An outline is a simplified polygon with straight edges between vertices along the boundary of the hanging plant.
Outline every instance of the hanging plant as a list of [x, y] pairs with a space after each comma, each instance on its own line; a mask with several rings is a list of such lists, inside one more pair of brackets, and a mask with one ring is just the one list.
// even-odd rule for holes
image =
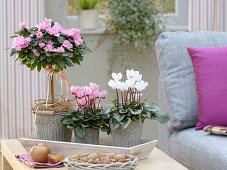
[[112, 30], [116, 35], [114, 42], [114, 46], [125, 48], [123, 47], [127, 45], [132, 44], [134, 48], [140, 51], [148, 47], [153, 44], [154, 40], [155, 40], [162, 30], [163, 24], [163, 19], [161, 18], [160, 11], [157, 7], [155, 1], [147, 0], [106, 0], [107, 4], [107, 9], [109, 9], [109, 15], [107, 18], [106, 22], [108, 30]]

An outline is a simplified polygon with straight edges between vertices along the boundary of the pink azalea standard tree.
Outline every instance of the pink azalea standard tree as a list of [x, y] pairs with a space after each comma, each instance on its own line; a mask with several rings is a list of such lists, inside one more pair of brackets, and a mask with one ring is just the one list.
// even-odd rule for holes
[[[41, 100], [33, 105], [32, 108], [33, 113], [36, 113], [35, 120], [37, 134], [38, 138], [50, 140], [61, 140], [66, 141], [70, 140], [70, 132], [65, 130], [68, 128], [62, 126], [60, 123], [63, 116], [59, 113], [72, 111], [72, 105], [68, 99], [67, 101], [68, 87], [68, 82], [66, 76], [63, 71], [65, 69], [68, 67], [72, 67], [76, 64], [80, 65], [83, 60], [84, 54], [90, 51], [80, 33], [79, 29], [70, 29], [66, 30], [59, 24], [54, 22], [50, 19], [46, 19], [41, 23], [33, 27], [29, 28], [23, 23], [19, 24], [20, 30], [14, 33], [17, 35], [12, 36], [13, 40], [10, 56], [16, 55], [16, 61], [18, 61], [22, 64], [33, 70], [41, 71], [43, 69], [48, 71], [49, 79], [50, 93], [51, 99]], [[55, 96], [55, 90], [54, 75], [58, 76], [60, 80], [65, 82], [66, 91], [65, 100], [57, 100]], [[43, 115], [45, 111], [45, 117]], [[46, 115], [48, 112], [49, 116]], [[39, 114], [42, 113], [42, 116]], [[65, 136], [61, 136], [65, 134]]]

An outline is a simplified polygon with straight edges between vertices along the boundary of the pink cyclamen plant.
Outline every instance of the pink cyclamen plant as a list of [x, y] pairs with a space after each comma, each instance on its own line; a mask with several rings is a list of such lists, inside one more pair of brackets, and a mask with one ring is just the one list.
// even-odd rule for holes
[[100, 109], [101, 106], [100, 105], [101, 99], [105, 99], [107, 95], [107, 92], [105, 91], [99, 91], [99, 85], [98, 85], [94, 83], [90, 83], [89, 86], [72, 86], [70, 89], [72, 94], [74, 95], [76, 102], [77, 107], [80, 111], [87, 107], [89, 108], [96, 109]]

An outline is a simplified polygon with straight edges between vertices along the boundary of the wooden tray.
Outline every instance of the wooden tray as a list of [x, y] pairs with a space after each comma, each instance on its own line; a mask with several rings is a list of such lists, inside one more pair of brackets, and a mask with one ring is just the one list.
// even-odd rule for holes
[[80, 153], [82, 154], [95, 152], [97, 151], [105, 153], [110, 153], [114, 152], [122, 154], [129, 154], [137, 157], [141, 159], [147, 158], [157, 143], [159, 141], [155, 140], [151, 141], [147, 139], [142, 139], [142, 144], [132, 147], [128, 148], [111, 146], [111, 145], [110, 141], [106, 140], [100, 140], [100, 145], [85, 144], [68, 142], [64, 142], [52, 141], [35, 139], [27, 138], [19, 138], [20, 143], [21, 143], [28, 152], [33, 145], [40, 143], [44, 143], [48, 145], [55, 153], [53, 154], [62, 153], [66, 156], [72, 155]]

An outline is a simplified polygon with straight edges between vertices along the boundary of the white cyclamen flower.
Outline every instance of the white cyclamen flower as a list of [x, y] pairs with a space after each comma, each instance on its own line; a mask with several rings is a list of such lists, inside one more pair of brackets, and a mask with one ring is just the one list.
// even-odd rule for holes
[[145, 89], [148, 85], [148, 82], [144, 82], [142, 79], [141, 81], [136, 83], [135, 86], [136, 89], [140, 92]]
[[118, 86], [119, 84], [119, 90], [122, 91], [127, 91], [128, 89], [128, 87], [126, 83], [124, 82], [119, 82]]
[[108, 87], [109, 85], [112, 89], [116, 89], [117, 87], [117, 82], [111, 79], [108, 83]]
[[129, 79], [125, 81], [125, 85], [126, 84], [128, 88], [134, 88], [135, 86], [135, 81], [131, 79]]
[[114, 81], [118, 81], [122, 79], [122, 74], [120, 73], [112, 73], [112, 77]]
[[140, 72], [138, 71], [134, 71], [133, 69], [131, 70], [126, 70], [126, 75], [128, 80], [140, 81], [142, 79], [142, 75], [138, 73]]
[[127, 79], [133, 78], [132, 77], [134, 74], [134, 70], [133, 69], [131, 70], [126, 70], [126, 73]]

